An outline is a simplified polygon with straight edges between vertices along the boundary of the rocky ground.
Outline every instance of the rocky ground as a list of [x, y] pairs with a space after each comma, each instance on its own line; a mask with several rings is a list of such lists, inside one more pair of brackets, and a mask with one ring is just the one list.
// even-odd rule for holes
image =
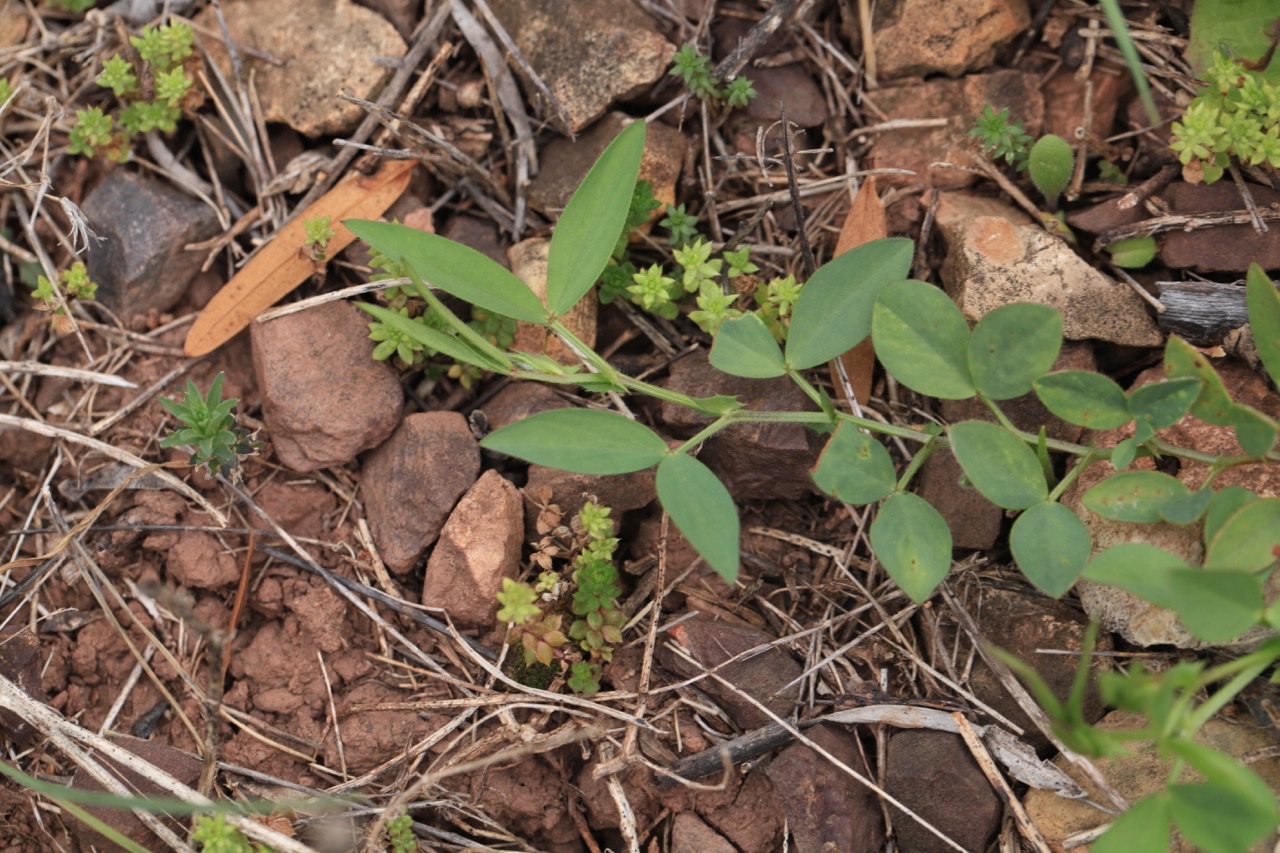
[[[278, 800], [278, 849], [385, 849], [380, 821], [408, 808], [421, 849], [737, 851], [1065, 849], [1066, 838], [1107, 823], [1106, 791], [1059, 797], [1084, 777], [1067, 760], [1015, 777], [967, 745], [954, 710], [1049, 759], [1058, 754], [1027, 697], [980, 647], [995, 643], [1035, 666], [1061, 695], [1068, 691], [1089, 612], [1108, 620], [1102, 650], [1162, 662], [1190, 654], [1193, 638], [1149, 609], [1098, 592], [1048, 600], [1009, 566], [1006, 515], [966, 486], [949, 455], [930, 458], [919, 490], [947, 516], [957, 547], [954, 574], [927, 606], [913, 606], [868, 558], [865, 516], [817, 494], [808, 476], [822, 443], [798, 425], [741, 426], [714, 437], [701, 456], [729, 485], [743, 516], [743, 575], [732, 587], [705, 568], [656, 506], [652, 472], [592, 478], [522, 464], [480, 450], [483, 432], [580, 399], [545, 387], [373, 361], [367, 315], [339, 300], [245, 328], [256, 310], [366, 282], [370, 255], [359, 243], [316, 265], [273, 237], [305, 208], [335, 203], [332, 187], [363, 180], [353, 199], [385, 193], [386, 217], [463, 242], [528, 278], [559, 211], [600, 151], [629, 118], [653, 117], [643, 171], [662, 202], [684, 204], [717, 243], [745, 229], [762, 275], [803, 274], [803, 245], [823, 261], [851, 243], [891, 233], [919, 239], [914, 276], [943, 285], [971, 319], [1012, 300], [1060, 307], [1069, 341], [1059, 364], [1145, 383], [1171, 328], [1218, 355], [1237, 321], [1187, 328], [1149, 304], [1167, 285], [1200, 274], [1233, 282], [1251, 259], [1280, 268], [1280, 241], [1245, 224], [1167, 231], [1161, 217], [1238, 210], [1242, 201], [1230, 179], [1208, 187], [1182, 182], [1164, 124], [1152, 128], [1095, 5], [995, 0], [881, 2], [867, 21], [854, 3], [561, 0], [169, 3], [196, 28], [199, 89], [174, 133], [137, 141], [123, 164], [66, 152], [73, 112], [114, 100], [94, 82], [107, 56], [160, 13], [142, 1], [83, 12], [0, 1], [0, 72], [17, 92], [0, 113], [4, 287], [0, 336], [0, 526], [5, 531], [0, 671], [54, 717], [2, 716], [7, 762], [44, 781], [93, 785], [63, 743], [70, 726], [115, 740], [147, 763], [216, 798]], [[494, 597], [503, 580], [557, 567], [585, 493], [613, 508], [622, 544], [624, 639], [593, 696], [575, 696], [560, 678], [535, 691], [496, 666], [506, 635]], [[577, 320], [615, 364], [692, 395], [738, 394], [756, 408], [799, 409], [808, 401], [788, 382], [728, 378], [707, 364], [707, 338], [683, 317], [669, 323], [615, 302]], [[184, 463], [188, 454], [158, 446], [174, 421], [155, 401], [222, 374], [242, 424], [267, 443], [234, 485], [179, 466], [130, 480], [135, 461]], [[1031, 136], [1055, 132], [1092, 157], [1061, 202], [1078, 245], [1045, 234], [1025, 177], [984, 160], [968, 132], [985, 104], [1008, 106]], [[47, 798], [9, 781], [0, 787], [0, 850], [114, 849]], [[1132, 10], [1165, 119], [1176, 115], [1194, 87], [1184, 56], [1188, 9], [1173, 1]], [[667, 69], [686, 41], [723, 60], [739, 45], [758, 98], [741, 111], [691, 100]], [[255, 252], [281, 256], [252, 284], [263, 303], [204, 348], [187, 339], [196, 317]], [[976, 418], [967, 404], [924, 400], [850, 360], [867, 411], [893, 422]], [[26, 268], [63, 269], [85, 257], [99, 294], [57, 325], [32, 306]], [[1274, 739], [1243, 707], [1216, 719], [1204, 737], [1237, 756], [1272, 754], [1251, 766], [1280, 786]], [[1160, 233], [1159, 256], [1131, 280], [1091, 247], [1122, 227]], [[1097, 764], [1113, 790], [1132, 798], [1160, 783], [1159, 756], [1142, 754]], [[1217, 362], [1233, 396], [1278, 417], [1280, 400], [1244, 359]], [[773, 715], [808, 722], [800, 732], [723, 764], [714, 747], [773, 725]], [[1052, 419], [1032, 397], [1009, 406], [1017, 424], [1068, 440], [1120, 441]], [[699, 426], [676, 408], [653, 405], [639, 414], [670, 437], [689, 437]], [[1183, 447], [1218, 448], [1223, 431], [1188, 419], [1174, 428]], [[166, 844], [131, 814], [100, 812], [150, 850]], [[658, 227], [632, 249], [646, 264], [671, 259]], [[791, 206], [780, 132], [790, 127], [800, 211]], [[382, 167], [364, 146], [408, 152], [417, 168]], [[1240, 483], [1275, 495], [1274, 472], [1244, 468]], [[1085, 710], [1111, 728], [1134, 725], [1093, 698]], [[1104, 156], [1129, 176], [1129, 187], [1097, 177]], [[1252, 196], [1267, 218], [1278, 193], [1254, 184]], [[351, 798], [340, 806], [301, 805], [316, 793]], [[710, 749], [696, 780], [675, 772]], [[98, 238], [75, 235], [77, 209]]]

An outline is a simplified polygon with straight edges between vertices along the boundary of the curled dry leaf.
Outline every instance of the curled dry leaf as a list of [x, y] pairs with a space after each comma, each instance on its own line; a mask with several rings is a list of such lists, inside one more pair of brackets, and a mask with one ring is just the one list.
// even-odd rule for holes
[[307, 241], [303, 223], [316, 217], [329, 216], [335, 232], [325, 248], [330, 258], [353, 241], [355, 236], [341, 224], [344, 219], [376, 219], [400, 196], [408, 185], [415, 160], [388, 160], [371, 176], [352, 173], [285, 226], [216, 294], [193, 324], [184, 346], [185, 353], [192, 357], [203, 355], [219, 347], [246, 327], [254, 317], [275, 303], [315, 272], [315, 264], [307, 253], [300, 251]]

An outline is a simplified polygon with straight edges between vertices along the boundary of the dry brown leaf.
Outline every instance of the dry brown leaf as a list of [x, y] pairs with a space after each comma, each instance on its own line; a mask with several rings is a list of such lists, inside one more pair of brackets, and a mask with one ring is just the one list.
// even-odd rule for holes
[[415, 160], [386, 160], [375, 174], [368, 176], [353, 172], [283, 228], [215, 295], [193, 324], [184, 346], [185, 353], [192, 357], [203, 355], [217, 348], [240, 332], [257, 316], [295, 288], [315, 272], [315, 264], [302, 249], [306, 241], [304, 222], [315, 217], [330, 216], [335, 233], [325, 249], [331, 258], [356, 239], [340, 222], [345, 219], [378, 217], [401, 195], [408, 185]]
[[[886, 213], [876, 191], [875, 177], [871, 176], [864, 181], [854, 200], [842, 226], [835, 251], [837, 256], [858, 246], [888, 236]], [[868, 338], [840, 356], [854, 393], [860, 403], [865, 403], [870, 397], [875, 360], [872, 341]], [[847, 402], [833, 362], [830, 366], [832, 380], [840, 399]]]

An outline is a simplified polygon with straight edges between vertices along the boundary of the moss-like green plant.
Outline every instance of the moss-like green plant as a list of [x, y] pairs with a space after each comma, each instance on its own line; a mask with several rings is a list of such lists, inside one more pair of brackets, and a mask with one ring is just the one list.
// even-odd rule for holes
[[187, 446], [192, 448], [191, 465], [206, 465], [210, 477], [219, 473], [237, 480], [240, 462], [249, 456], [254, 455], [261, 445], [248, 430], [234, 425], [233, 411], [238, 402], [235, 398], [225, 400], [221, 398], [224, 374], [220, 373], [213, 382], [207, 396], [202, 395], [194, 383], [188, 379], [184, 401], [160, 398], [161, 405], [180, 421], [181, 426], [160, 441], [161, 447]]
[[413, 853], [418, 849], [417, 840], [413, 831], [413, 819], [408, 813], [397, 816], [386, 823], [386, 831], [389, 853]]
[[270, 853], [270, 848], [265, 845], [253, 842], [247, 838], [221, 814], [215, 815], [202, 815], [196, 818], [195, 825], [192, 832], [192, 841], [201, 845], [200, 849], [206, 853]]
[[709, 56], [699, 54], [692, 44], [686, 43], [675, 53], [669, 75], [681, 78], [691, 94], [705, 101], [723, 101], [730, 107], [745, 107], [758, 94], [748, 78], [739, 76], [725, 84], [713, 75]]
[[[880, 504], [868, 531], [871, 548], [886, 572], [913, 602], [926, 602], [953, 566], [951, 533], [940, 512], [908, 488], [928, 454], [949, 447], [973, 489], [1014, 515], [1009, 542], [1014, 561], [1030, 583], [1052, 597], [1062, 596], [1080, 579], [1118, 587], [1177, 614], [1185, 628], [1209, 644], [1226, 644], [1252, 628], [1280, 629], [1280, 603], [1267, 604], [1262, 590], [1280, 555], [1280, 498], [1265, 498], [1239, 487], [1215, 489], [1216, 478], [1237, 465], [1276, 466], [1279, 424], [1261, 411], [1233, 400], [1209, 361], [1175, 336], [1164, 349], [1166, 380], [1126, 391], [1101, 373], [1052, 370], [1062, 344], [1062, 316], [1046, 305], [1013, 304], [994, 309], [972, 327], [944, 291], [907, 277], [915, 251], [910, 241], [892, 238], [869, 243], [838, 256], [813, 273], [790, 305], [785, 344], [780, 345], [760, 315], [748, 312], [720, 322], [709, 355], [711, 365], [745, 378], [788, 377], [814, 401], [818, 411], [750, 411], [733, 396], [695, 398], [625, 375], [576, 337], [561, 320], [592, 288], [618, 242], [630, 201], [643, 149], [644, 124], [636, 122], [610, 144], [569, 203], [550, 241], [546, 304], [506, 269], [441, 237], [386, 223], [348, 222], [357, 236], [459, 299], [546, 328], [580, 352], [588, 371], [492, 347], [450, 312], [446, 343], [452, 357], [513, 378], [577, 385], [586, 393], [641, 394], [710, 417], [708, 426], [676, 446], [642, 422], [598, 409], [562, 409], [535, 414], [486, 435], [483, 447], [538, 464], [596, 476], [654, 469], [658, 499], [676, 527], [714, 570], [733, 583], [740, 565], [738, 509], [725, 486], [692, 452], [712, 435], [741, 422], [803, 423], [825, 434], [825, 449], [811, 476], [821, 490], [853, 505]], [[1195, 730], [1280, 659], [1280, 640], [1271, 640], [1225, 668], [1154, 675], [1133, 671], [1108, 688], [1112, 698], [1148, 716], [1150, 738], [1206, 779], [1190, 787], [1174, 782], [1140, 802], [1094, 845], [1096, 850], [1155, 852], [1173, 824], [1188, 838], [1217, 850], [1242, 852], [1280, 825], [1280, 809], [1256, 772], [1194, 741]], [[870, 336], [880, 362], [903, 386], [936, 399], [976, 399], [996, 419], [902, 426], [840, 412], [805, 376]], [[1059, 500], [1087, 467], [1105, 464], [1114, 472], [1082, 494], [1084, 508], [1116, 522], [1196, 525], [1206, 546], [1200, 566], [1148, 544], [1130, 543], [1097, 551], [1086, 524]], [[1130, 429], [1133, 435], [1110, 449], [1055, 440], [1015, 428], [1000, 404], [1031, 392], [1059, 418], [1089, 429]], [[1280, 293], [1255, 264], [1247, 276], [1247, 305], [1262, 364], [1273, 377], [1280, 376]], [[1224, 455], [1171, 445], [1158, 434], [1187, 415], [1233, 430], [1242, 452]], [[1159, 470], [1129, 470], [1138, 456], [1206, 462], [1210, 473], [1195, 489]], [[1074, 691], [1059, 722], [1073, 744], [1096, 753], [1108, 742], [1079, 716], [1083, 690]], [[610, 583], [602, 571], [597, 596], [581, 601], [583, 625], [608, 640], [600, 608]], [[900, 474], [878, 434], [921, 446]], [[583, 668], [575, 682], [590, 687], [593, 671]]]
[[330, 216], [314, 216], [303, 220], [305, 239], [303, 250], [316, 264], [323, 263], [326, 259], [326, 253], [329, 242], [334, 238], [336, 232], [332, 225]]
[[1183, 177], [1192, 182], [1203, 180], [1210, 184], [1222, 177], [1232, 158], [1249, 165], [1280, 169], [1280, 87], [1228, 57], [1219, 55], [1211, 67], [1206, 70], [1206, 86], [1188, 106], [1181, 119], [1173, 123], [1170, 146], [1183, 164]]
[[1020, 172], [1027, 168], [1030, 149], [1033, 141], [1023, 128], [1021, 122], [1010, 119], [1010, 112], [1008, 107], [1003, 108], [997, 113], [990, 104], [986, 104], [974, 127], [969, 131], [969, 135], [978, 138], [984, 151], [995, 160], [1003, 159]]

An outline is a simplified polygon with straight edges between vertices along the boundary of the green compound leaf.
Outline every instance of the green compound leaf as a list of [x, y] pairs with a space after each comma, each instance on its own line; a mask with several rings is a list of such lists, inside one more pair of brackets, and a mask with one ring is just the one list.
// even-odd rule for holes
[[1280, 294], [1259, 265], [1254, 263], [1249, 266], [1247, 277], [1247, 307], [1250, 323], [1260, 359], [1273, 380], [1280, 383]]
[[818, 269], [804, 285], [792, 311], [786, 348], [787, 363], [794, 369], [801, 370], [816, 366], [837, 357], [865, 339], [871, 330], [872, 307], [881, 289], [890, 283], [901, 280], [908, 274], [914, 253], [914, 242], [904, 238], [886, 238], [861, 245], [836, 257]]
[[1129, 396], [1129, 408], [1134, 417], [1149, 424], [1155, 430], [1163, 429], [1174, 424], [1189, 411], [1200, 395], [1202, 383], [1198, 378], [1185, 377], [1145, 385], [1133, 391]]
[[1020, 515], [1013, 525], [1010, 535], [1010, 544], [1015, 560], [1025, 576], [1041, 591], [1056, 598], [1068, 591], [1084, 569], [1091, 555], [1092, 541], [1088, 529], [1073, 511], [1056, 502], [1043, 502], [1031, 507]]
[[583, 297], [599, 277], [616, 246], [625, 223], [643, 152], [647, 125], [642, 121], [636, 121], [623, 130], [607, 147], [572, 196], [555, 227], [548, 249], [547, 284], [547, 305], [553, 317], [563, 316]]
[[986, 498], [1002, 508], [1023, 510], [1046, 499], [1048, 490], [1043, 471], [1034, 451], [1019, 438], [998, 425], [982, 421], [971, 420], [952, 425], [948, 429], [954, 454], [969, 481]]
[[907, 279], [887, 285], [876, 300], [872, 317], [872, 334], [876, 353], [883, 365], [902, 383], [922, 394], [943, 399], [966, 399], [976, 394], [968, 365], [970, 330], [961, 312], [943, 291], [925, 282]]
[[1258, 572], [1280, 560], [1280, 498], [1266, 498], [1249, 502], [1224, 519], [1209, 540], [1204, 564], [1207, 569], [1230, 569], [1248, 572]]
[[853, 505], [864, 505], [880, 500], [892, 492], [896, 484], [896, 475], [892, 459], [883, 445], [850, 423], [842, 421], [826, 445], [812, 474], [815, 483], [825, 492]]
[[511, 368], [510, 364], [504, 364], [477, 350], [462, 338], [440, 331], [385, 307], [366, 303], [356, 303], [357, 307], [363, 310], [384, 324], [431, 349], [440, 352], [456, 362], [474, 365], [484, 370], [497, 373], [507, 373]]
[[1200, 743], [1188, 740], [1170, 739], [1168, 749], [1175, 755], [1183, 759], [1201, 774], [1208, 782], [1233, 790], [1274, 819], [1277, 811], [1275, 795], [1264, 780], [1254, 772], [1234, 758]]
[[496, 430], [481, 440], [480, 446], [534, 463], [576, 473], [601, 475], [626, 473], [646, 469], [659, 463], [668, 453], [666, 442], [656, 433], [644, 425], [612, 412], [584, 409], [560, 409], [535, 414]]
[[927, 501], [909, 492], [900, 492], [892, 495], [883, 503], [870, 529], [872, 548], [890, 576], [915, 603], [923, 603], [945, 577], [951, 565], [952, 551], [952, 537], [945, 520]]
[[1034, 184], [1047, 199], [1054, 199], [1065, 190], [1071, 180], [1074, 164], [1074, 153], [1070, 145], [1062, 138], [1053, 134], [1047, 134], [1039, 139], [1031, 149], [1028, 164], [1028, 170]]
[[440, 236], [398, 224], [372, 221], [347, 220], [343, 223], [358, 237], [383, 254], [404, 261], [425, 282], [465, 301], [495, 313], [541, 325], [547, 323], [546, 310], [528, 286], [504, 267], [478, 251]]
[[657, 467], [656, 488], [661, 504], [679, 530], [705, 560], [726, 582], [733, 583], [738, 575], [740, 559], [739, 547], [740, 523], [735, 504], [727, 489], [709, 468], [698, 460], [686, 454], [674, 454], [666, 457]]
[[1133, 462], [1136, 457], [1138, 445], [1134, 438], [1128, 438], [1119, 442], [1112, 450], [1110, 462], [1116, 471], [1123, 471]]
[[724, 372], [736, 376], [751, 378], [770, 378], [784, 375], [786, 367], [782, 353], [768, 328], [756, 313], [749, 313], [725, 320], [717, 331], [709, 357], [710, 364]]
[[1261, 616], [1263, 607], [1263, 595], [1261, 578], [1248, 572], [1227, 570], [1215, 571], [1195, 568], [1173, 569], [1168, 575], [1167, 606], [1174, 610], [1185, 627], [1199, 638], [1210, 644], [1220, 644], [1232, 641], [1255, 624]]
[[1090, 846], [1091, 853], [1166, 853], [1170, 848], [1170, 818], [1166, 795], [1162, 792], [1137, 801], [1127, 811], [1114, 821], [1109, 829]]
[[1262, 413], [1244, 404], [1234, 404], [1230, 410], [1229, 417], [1234, 428], [1237, 440], [1246, 453], [1253, 456], [1261, 456], [1269, 452], [1276, 443], [1278, 428], [1276, 422]]
[[1088, 563], [1082, 575], [1087, 580], [1119, 587], [1157, 606], [1172, 609], [1174, 605], [1174, 598], [1170, 595], [1171, 577], [1174, 571], [1188, 569], [1186, 563], [1175, 555], [1146, 543], [1124, 543], [1107, 549], [1098, 554]]
[[1090, 488], [1082, 498], [1083, 505], [1096, 514], [1115, 521], [1150, 523], [1160, 521], [1162, 508], [1167, 504], [1187, 497], [1190, 493], [1188, 487], [1172, 476], [1156, 471], [1127, 471], [1115, 475]]
[[1222, 426], [1230, 425], [1234, 403], [1217, 373], [1204, 355], [1180, 338], [1171, 335], [1166, 346], [1164, 363], [1166, 376], [1170, 379], [1190, 377], [1199, 379], [1204, 383], [1191, 409], [1192, 414], [1206, 423]]
[[1205, 542], [1212, 542], [1218, 531], [1225, 522], [1239, 510], [1248, 504], [1259, 499], [1258, 495], [1243, 486], [1233, 485], [1224, 488], [1215, 494], [1208, 507], [1205, 516], [1203, 538]]
[[1174, 823], [1187, 841], [1208, 853], [1238, 853], [1249, 849], [1275, 828], [1274, 808], [1266, 809], [1250, 799], [1241, 796], [1237, 789], [1213, 783], [1171, 784], [1166, 791], [1169, 802], [1169, 813]]
[[1173, 499], [1163, 504], [1160, 508], [1160, 514], [1161, 520], [1180, 525], [1190, 524], [1199, 519], [1213, 498], [1214, 494], [1211, 488], [1204, 487], [1180, 499]]
[[1047, 306], [1028, 303], [1014, 303], [997, 308], [982, 317], [971, 333], [968, 357], [969, 368], [978, 391], [993, 400], [1003, 400], [1021, 396], [1031, 390], [1033, 381], [1051, 370], [1061, 348], [1063, 322], [1061, 312]]
[[1118, 384], [1104, 375], [1088, 371], [1061, 371], [1042, 376], [1033, 382], [1033, 388], [1041, 401], [1051, 413], [1071, 423], [1091, 429], [1116, 429], [1131, 421], [1127, 398]]

